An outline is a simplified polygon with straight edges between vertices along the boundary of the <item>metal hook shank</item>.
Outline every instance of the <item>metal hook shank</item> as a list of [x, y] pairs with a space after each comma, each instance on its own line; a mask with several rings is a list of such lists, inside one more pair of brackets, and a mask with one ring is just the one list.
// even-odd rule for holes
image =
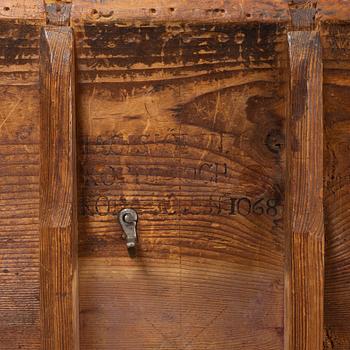
[[137, 239], [137, 235], [136, 226], [138, 218], [136, 211], [132, 209], [124, 209], [120, 211], [119, 216], [119, 221], [124, 232], [126, 237], [126, 242], [127, 248], [132, 248], [136, 246]]

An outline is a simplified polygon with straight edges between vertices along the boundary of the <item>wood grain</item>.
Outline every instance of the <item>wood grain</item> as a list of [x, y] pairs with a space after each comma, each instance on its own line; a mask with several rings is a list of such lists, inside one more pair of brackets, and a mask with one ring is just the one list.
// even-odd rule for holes
[[[151, 23], [146, 25], [128, 21], [111, 25], [87, 22], [82, 25], [73, 21], [76, 35], [79, 90], [78, 106], [80, 181], [79, 251], [81, 322], [81, 348], [85, 350], [170, 349], [205, 350], [252, 349], [283, 350], [283, 303], [284, 241], [283, 222], [284, 126], [287, 90], [285, 75], [287, 49], [285, 27], [275, 24], [191, 24]], [[118, 212], [125, 207], [134, 208], [138, 213], [139, 246], [135, 259], [129, 257], [117, 218]], [[241, 199], [239, 212], [231, 203]]]
[[287, 257], [285, 319], [285, 343], [286, 349], [305, 350], [321, 350], [323, 344], [324, 253], [323, 190], [323, 115], [322, 92], [322, 62], [320, 36], [318, 32], [296, 31], [288, 33], [291, 78], [290, 91], [290, 114], [287, 126], [287, 176], [286, 209]]
[[13, 20], [26, 21], [27, 25], [32, 21], [36, 22], [40, 21], [44, 22], [45, 20], [44, 1], [40, 0], [28, 0], [24, 1], [14, 0], [2, 0], [0, 4], [0, 19]]
[[132, 21], [142, 21], [154, 23], [196, 23], [200, 22], [205, 23], [233, 23], [237, 22], [241, 23], [250, 22], [285, 23], [289, 21], [288, 2], [284, 0], [262, 1], [258, 3], [254, 0], [246, 0], [242, 1], [232, 0], [189, 0], [185, 1], [179, 0], [174, 0], [170, 2], [155, 0], [120, 0], [116, 2], [113, 0], [107, 0], [102, 2], [98, 2], [91, 0], [74, 0], [72, 11], [72, 22], [81, 24], [86, 22], [95, 23], [108, 23], [121, 22], [125, 20]]
[[[40, 341], [39, 272], [39, 222], [38, 218], [39, 208], [39, 118], [40, 110], [39, 103], [40, 97], [38, 83], [38, 65], [40, 26], [44, 24], [44, 16], [35, 11], [26, 15], [18, 8], [12, 12], [14, 18], [8, 16], [6, 11], [0, 6], [0, 158], [0, 316], [0, 348], [8, 350], [29, 349], [38, 349]], [[28, 1], [28, 10], [32, 8], [34, 2]]]
[[317, 3], [318, 10], [316, 15], [316, 19], [319, 24], [325, 23], [324, 24], [330, 23], [335, 24], [341, 22], [350, 22], [350, 17], [349, 4], [347, 0], [331, 0], [333, 1], [325, 0], [318, 0]]
[[71, 6], [73, 4], [69, 3], [55, 2], [55, 1], [51, 3], [46, 1], [45, 7], [46, 11], [46, 18], [47, 24], [51, 25], [62, 26], [69, 26], [70, 24]]
[[[0, 208], [0, 347], [6, 350], [24, 349], [77, 348], [76, 228], [74, 132], [72, 33], [70, 29], [48, 27], [42, 40], [44, 80], [48, 95], [39, 93], [39, 28], [46, 23], [73, 27], [77, 41], [78, 58], [79, 186], [79, 244], [82, 350], [175, 349], [210, 350], [243, 349], [281, 350], [285, 341], [285, 350], [319, 350], [321, 346], [323, 248], [321, 207], [324, 200], [326, 239], [325, 262], [325, 317], [324, 348], [328, 350], [348, 350], [350, 346], [350, 242], [347, 237], [349, 229], [349, 172], [350, 14], [348, 0], [238, 1], [233, 0], [163, 1], [156, 0], [106, 1], [80, 0], [57, 2], [37, 0], [3, 0], [0, 5]], [[139, 247], [135, 260], [128, 256], [116, 217], [120, 209], [129, 205], [139, 212]], [[63, 256], [45, 254], [41, 272], [58, 293], [42, 300], [42, 321], [45, 326], [40, 333], [39, 262], [39, 225], [47, 235], [47, 244]], [[39, 183], [39, 153], [47, 146], [58, 150], [46, 160], [59, 170]], [[290, 33], [291, 91], [289, 124], [286, 128], [288, 89], [286, 27], [300, 32]], [[39, 143], [39, 100], [46, 109], [48, 138]], [[324, 65], [325, 127], [322, 131], [322, 74], [320, 43], [314, 28], [320, 28]], [[48, 206], [39, 212], [39, 188]], [[288, 140], [286, 169], [284, 149], [285, 136]], [[284, 284], [284, 255], [288, 260]], [[51, 192], [45, 182], [58, 185]], [[324, 174], [324, 198], [321, 189]], [[64, 147], [58, 148], [60, 136]]]
[[41, 132], [40, 155], [41, 159], [40, 174], [40, 242], [41, 324], [41, 350], [68, 350], [79, 349], [77, 265], [77, 241], [78, 237], [77, 218], [76, 168], [75, 91], [75, 80], [73, 36], [71, 28], [63, 27], [47, 26], [42, 29], [40, 45], [41, 55], [40, 64], [41, 102], [41, 121], [40, 128]]
[[291, 21], [291, 29], [295, 31], [295, 30], [302, 31], [307, 31], [314, 30], [316, 23], [315, 18], [316, 14], [319, 10], [317, 6], [318, 2], [317, 0], [295, 0], [289, 2], [289, 6]]
[[348, 236], [350, 222], [349, 217], [350, 171], [349, 145], [350, 127], [350, 102], [348, 97], [350, 92], [350, 47], [349, 43], [350, 25], [346, 22], [336, 24], [328, 23], [323, 25], [321, 30], [324, 56], [324, 69], [325, 127], [324, 167], [325, 219], [326, 241], [325, 266], [325, 350], [345, 350], [350, 348], [350, 248]]

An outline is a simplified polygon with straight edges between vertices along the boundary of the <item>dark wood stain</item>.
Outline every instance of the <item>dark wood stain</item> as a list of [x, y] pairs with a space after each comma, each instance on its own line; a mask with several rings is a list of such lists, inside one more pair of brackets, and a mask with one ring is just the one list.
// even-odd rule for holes
[[0, 62], [2, 61], [5, 66], [17, 65], [35, 62], [38, 60], [39, 49], [38, 44], [39, 46], [39, 29], [37, 25], [29, 25], [24, 23], [14, 26], [11, 21], [2, 21], [0, 28]]
[[137, 26], [130, 24], [121, 26], [116, 25], [88, 24], [84, 26], [84, 39], [81, 37], [84, 48], [80, 48], [81, 54], [92, 58], [84, 59], [87, 65], [104, 65], [108, 63], [102, 58], [98, 58], [102, 55], [109, 57], [108, 62], [109, 66], [115, 66], [131, 68], [134, 64], [141, 64], [151, 66], [157, 63], [161, 63], [165, 65], [178, 64], [186, 65], [188, 63], [195, 64], [203, 60], [210, 62], [228, 59], [240, 59], [247, 64], [251, 61], [260, 61], [269, 60], [274, 54], [275, 41], [280, 30], [277, 24], [268, 24], [261, 26], [258, 22], [242, 27], [236, 24], [220, 24], [212, 25], [204, 24], [198, 25], [190, 24], [157, 25], [150, 23]]

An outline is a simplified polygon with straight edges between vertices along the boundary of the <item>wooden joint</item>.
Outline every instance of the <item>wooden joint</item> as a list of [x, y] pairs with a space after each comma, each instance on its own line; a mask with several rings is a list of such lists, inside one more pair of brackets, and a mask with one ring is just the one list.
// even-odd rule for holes
[[63, 2], [51, 2], [45, 4], [46, 16], [46, 20], [47, 24], [51, 25], [62, 26], [69, 26], [70, 24], [71, 10], [72, 5], [71, 3]]
[[291, 26], [290, 30], [305, 30], [307, 31], [314, 30], [316, 26], [316, 22], [317, 6], [318, 2], [314, 0], [293, 0], [289, 5], [289, 10], [291, 21]]

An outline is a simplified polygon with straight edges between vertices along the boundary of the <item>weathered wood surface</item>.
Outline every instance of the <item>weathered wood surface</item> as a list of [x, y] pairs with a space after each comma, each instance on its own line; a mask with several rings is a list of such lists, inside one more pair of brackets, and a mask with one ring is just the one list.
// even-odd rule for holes
[[344, 23], [337, 24], [325, 24], [322, 28], [324, 59], [325, 137], [324, 157], [325, 161], [324, 169], [325, 175], [325, 216], [326, 240], [325, 263], [326, 271], [325, 278], [325, 350], [345, 350], [350, 348], [350, 247], [349, 234], [350, 220], [349, 216], [350, 174], [349, 142], [350, 138], [350, 76], [349, 72], [350, 66], [350, 24]]
[[348, 0], [276, 0], [266, 1], [246, 0], [242, 1], [234, 0], [191, 0], [187, 1], [175, 0], [170, 3], [157, 0], [118, 0], [120, 1], [110, 0], [99, 2], [92, 0], [67, 0], [63, 1], [47, 0], [28, 0], [24, 1], [14, 0], [2, 0], [0, 4], [0, 17], [8, 19], [35, 20], [45, 17], [45, 8], [44, 3], [73, 3], [75, 22], [84, 21], [89, 18], [94, 21], [108, 21], [121, 19], [148, 19], [154, 21], [203, 21], [240, 22], [254, 22], [258, 21], [267, 22], [290, 22], [290, 4], [295, 4], [299, 6], [317, 6], [316, 19], [321, 22], [334, 21], [350, 21], [350, 14]]
[[321, 350], [323, 346], [324, 244], [323, 195], [323, 141], [322, 64], [321, 45], [319, 33], [314, 31], [296, 31], [288, 33], [290, 68], [290, 114], [288, 119], [286, 140], [287, 168], [286, 207], [285, 209], [287, 246], [286, 251], [287, 263], [286, 276], [285, 335], [286, 349], [315, 350]]
[[77, 215], [76, 172], [75, 80], [73, 34], [72, 29], [67, 27], [47, 26], [42, 29], [40, 44], [40, 90], [41, 94], [40, 153], [40, 255], [41, 341], [41, 350], [79, 350], [78, 295], [77, 257], [78, 252], [77, 245], [78, 238]]
[[[222, 349], [257, 348], [283, 350], [283, 316], [284, 236], [282, 219], [284, 168], [283, 148], [287, 87], [285, 78], [286, 40], [285, 28], [276, 24], [217, 24], [158, 24], [138, 25], [129, 22], [111, 26], [95, 23], [74, 26], [77, 40], [77, 54], [79, 89], [78, 115], [80, 148], [80, 258], [81, 348], [86, 349]], [[139, 215], [139, 247], [136, 259], [129, 258], [116, 216], [123, 207], [135, 208]]]
[[[33, 20], [37, 22], [40, 21], [43, 25], [44, 23], [43, 21], [45, 17], [44, 4], [44, 0], [27, 0], [23, 1], [17, 0], [0, 0], [0, 19], [3, 20], [7, 19], [8, 20], [32, 21]], [[13, 26], [17, 22], [12, 22]]]
[[113, 0], [98, 2], [91, 0], [73, 0], [72, 20], [76, 23], [82, 23], [86, 22], [103, 23], [126, 20], [136, 21], [141, 20], [156, 22], [165, 22], [169, 23], [174, 22], [190, 23], [199, 22], [213, 23], [222, 22], [285, 22], [289, 21], [289, 14], [288, 1], [284, 0], [264, 1], [259, 2], [258, 6], [256, 0], [247, 0], [243, 1], [231, 0], [189, 0], [185, 1], [179, 0], [168, 1], [150, 0], [121, 0], [117, 2]]
[[[76, 33], [78, 51], [79, 111], [80, 212], [81, 316], [82, 349], [148, 348], [179, 349], [283, 348], [283, 297], [284, 223], [282, 219], [286, 181], [284, 156], [285, 122], [288, 90], [286, 38], [287, 28], [310, 30], [321, 27], [325, 67], [325, 208], [326, 230], [325, 349], [350, 349], [349, 266], [347, 228], [349, 106], [348, 102], [349, 30], [350, 14], [348, 0], [292, 1], [219, 1], [215, 0], [162, 2], [155, 0], [109, 1], [73, 0], [71, 24]], [[1, 190], [0, 271], [0, 348], [38, 350], [40, 345], [39, 304], [39, 126], [38, 55], [39, 26], [46, 22], [69, 25], [69, 12], [63, 21], [53, 12], [48, 17], [42, 0], [1, 0], [0, 5], [0, 160]], [[115, 216], [119, 209], [131, 205], [141, 213], [139, 227], [141, 238], [138, 258], [132, 260], [128, 257]], [[302, 313], [297, 313], [295, 327], [302, 335], [299, 341], [311, 347], [307, 330], [297, 326], [308, 325]], [[311, 328], [316, 346], [320, 346], [319, 322], [316, 316]], [[278, 199], [278, 218], [265, 214], [274, 200]], [[246, 216], [250, 203], [255, 204], [253, 213]], [[241, 215], [236, 211], [240, 199]]]
[[40, 25], [44, 24], [44, 13], [36, 10], [38, 3], [27, 1], [29, 14], [25, 15], [22, 10], [11, 12], [5, 8], [7, 4], [2, 1], [0, 8], [0, 158], [0, 314], [0, 348], [8, 350], [29, 349], [38, 349], [40, 340], [39, 309], [39, 233], [38, 229], [39, 197], [38, 187], [39, 163], [39, 109], [38, 66]]
[[340, 22], [344, 21], [349, 22], [350, 20], [350, 15], [349, 2], [346, 0], [331, 0], [333, 1], [325, 0], [316, 0], [318, 10], [316, 16], [316, 20], [320, 23], [325, 22], [323, 23], [332, 22]]

